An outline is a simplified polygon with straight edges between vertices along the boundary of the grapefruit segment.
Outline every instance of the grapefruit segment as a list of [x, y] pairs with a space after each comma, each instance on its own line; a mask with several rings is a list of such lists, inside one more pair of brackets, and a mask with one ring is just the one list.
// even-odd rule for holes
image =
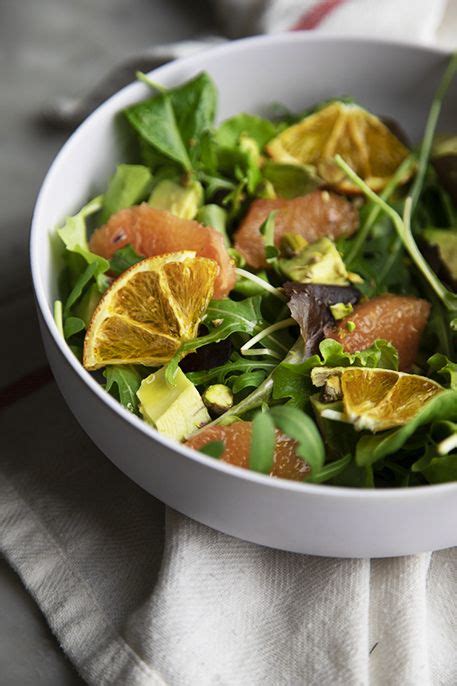
[[323, 237], [336, 238], [353, 234], [357, 230], [359, 223], [358, 210], [346, 199], [332, 192], [317, 190], [306, 195], [291, 199], [257, 199], [251, 205], [234, 236], [235, 248], [243, 255], [248, 265], [257, 269], [266, 267], [264, 242], [260, 232], [260, 227], [271, 211], [278, 210], [275, 219], [275, 243], [278, 248], [284, 233], [300, 234], [307, 242], [313, 242]]
[[[209, 443], [215, 441], [223, 441], [225, 446], [221, 459], [226, 462], [242, 468], [248, 469], [249, 454], [251, 442], [252, 422], [244, 421], [238, 421], [227, 426], [209, 426], [187, 440], [185, 444], [197, 450]], [[276, 429], [276, 448], [273, 468], [270, 475], [287, 479], [302, 481], [310, 474], [310, 466], [295, 454], [295, 441]]]
[[327, 338], [332, 338], [340, 342], [345, 350], [351, 353], [365, 349], [374, 343], [376, 339], [384, 339], [392, 343], [399, 352], [399, 370], [407, 371], [411, 368], [417, 356], [421, 335], [427, 323], [431, 305], [425, 300], [410, 296], [405, 296], [390, 294], [385, 294], [360, 303], [355, 306], [352, 313], [340, 321], [338, 325], [325, 328], [325, 334]]
[[216, 279], [214, 293], [215, 298], [224, 298], [233, 287], [236, 279], [234, 265], [224, 245], [222, 236], [214, 229], [202, 225], [192, 220], [179, 218], [167, 211], [153, 208], [146, 203], [125, 209], [113, 214], [107, 223], [94, 231], [89, 244], [91, 251], [108, 259], [119, 249], [130, 243], [139, 255], [150, 257], [185, 250], [192, 250], [199, 256], [215, 260], [219, 266], [219, 272]]

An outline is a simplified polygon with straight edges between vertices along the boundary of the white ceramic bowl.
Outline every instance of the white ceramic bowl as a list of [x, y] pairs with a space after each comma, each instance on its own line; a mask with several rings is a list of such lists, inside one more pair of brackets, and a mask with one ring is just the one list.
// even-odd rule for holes
[[[162, 436], [126, 410], [102, 389], [77, 361], [59, 335], [52, 316], [52, 303], [56, 296], [56, 269], [52, 260], [49, 237], [56, 225], [104, 188], [117, 162], [124, 159], [123, 143], [115, 125], [115, 115], [126, 106], [147, 96], [146, 86], [134, 82], [98, 108], [67, 142], [48, 172], [37, 201], [31, 233], [31, 263], [43, 338], [51, 367], [62, 392], [74, 415], [96, 444], [126, 475], [171, 507], [218, 530], [256, 543], [297, 552], [346, 557], [395, 556], [457, 545], [457, 483], [406, 489], [358, 490], [277, 480], [237, 468], [194, 452]], [[212, 75], [220, 91], [219, 119], [242, 111], [259, 112], [274, 100], [296, 110], [327, 97], [349, 94], [374, 111], [397, 119], [415, 142], [420, 138], [434, 89], [446, 63], [446, 55], [435, 50], [393, 43], [295, 33], [237, 41], [164, 66], [152, 73], [154, 80], [173, 87], [204, 69]], [[441, 130], [454, 130], [457, 119], [457, 89], [454, 84], [443, 111]]]

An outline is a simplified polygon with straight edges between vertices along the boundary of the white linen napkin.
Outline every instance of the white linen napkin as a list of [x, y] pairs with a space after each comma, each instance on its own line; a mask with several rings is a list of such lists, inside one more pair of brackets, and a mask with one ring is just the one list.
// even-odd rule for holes
[[[341, 560], [284, 553], [246, 543], [218, 533], [163, 507], [119, 472], [91, 443], [71, 416], [53, 382], [49, 382], [7, 405], [0, 418], [2, 457], [0, 465], [0, 548], [38, 603], [64, 651], [89, 685], [151, 686], [167, 684], [171, 686], [284, 686], [304, 684], [311, 686], [454, 686], [457, 682], [457, 550], [389, 560]], [[323, 3], [257, 2], [244, 27], [269, 27], [282, 16], [295, 25], [300, 23], [371, 35], [383, 26], [390, 36], [399, 29], [412, 40], [431, 41], [431, 31], [442, 31], [442, 16], [455, 16], [455, 7], [442, 2], [387, 2], [327, 0]], [[0, 308], [1, 330], [12, 334], [2, 354], [17, 355], [18, 366], [23, 362], [23, 332], [16, 323], [23, 320], [17, 306]], [[447, 28], [443, 35], [456, 38]], [[0, 355], [5, 344], [0, 337]]]

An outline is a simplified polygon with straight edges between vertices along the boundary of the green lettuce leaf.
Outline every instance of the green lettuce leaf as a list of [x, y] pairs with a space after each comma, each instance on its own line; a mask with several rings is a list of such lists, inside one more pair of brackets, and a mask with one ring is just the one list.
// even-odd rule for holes
[[[88, 217], [96, 213], [101, 209], [103, 201], [103, 196], [98, 196], [92, 200], [86, 205], [74, 216], [67, 217], [63, 227], [57, 230], [57, 233], [63, 242], [67, 250], [83, 258], [84, 262], [91, 267], [90, 273], [90, 277], [94, 277], [101, 291], [105, 289], [107, 284], [104, 274], [109, 268], [109, 262], [102, 257], [91, 252], [88, 245], [86, 221]], [[72, 295], [72, 305], [82, 292], [82, 288], [78, 296]], [[88, 278], [88, 274], [83, 278]]]

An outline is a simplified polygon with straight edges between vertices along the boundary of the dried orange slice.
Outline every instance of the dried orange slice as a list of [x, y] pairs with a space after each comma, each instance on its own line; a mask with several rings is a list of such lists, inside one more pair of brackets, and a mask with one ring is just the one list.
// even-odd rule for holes
[[444, 390], [442, 386], [429, 378], [390, 370], [359, 368], [315, 368], [312, 372], [312, 380], [315, 386], [325, 386], [328, 382], [335, 390], [335, 377], [339, 377], [344, 409], [343, 418], [352, 423], [357, 430], [367, 429], [374, 432], [381, 431], [403, 425], [415, 416], [428, 400]]
[[86, 369], [93, 370], [109, 364], [137, 363], [152, 366], [161, 365], [169, 361], [182, 342], [193, 339], [197, 334], [198, 326], [213, 294], [218, 265], [214, 260], [196, 256], [195, 251], [180, 251], [143, 260], [126, 271], [111, 285], [102, 298], [95, 311], [85, 338], [83, 362]]
[[376, 192], [381, 191], [410, 152], [379, 118], [357, 105], [340, 102], [334, 102], [306, 117], [301, 121], [283, 131], [266, 146], [268, 152], [275, 161], [286, 163], [314, 165], [319, 175], [329, 186], [343, 193], [357, 194], [361, 192], [345, 175], [334, 161], [335, 155], [340, 154], [356, 173]]

